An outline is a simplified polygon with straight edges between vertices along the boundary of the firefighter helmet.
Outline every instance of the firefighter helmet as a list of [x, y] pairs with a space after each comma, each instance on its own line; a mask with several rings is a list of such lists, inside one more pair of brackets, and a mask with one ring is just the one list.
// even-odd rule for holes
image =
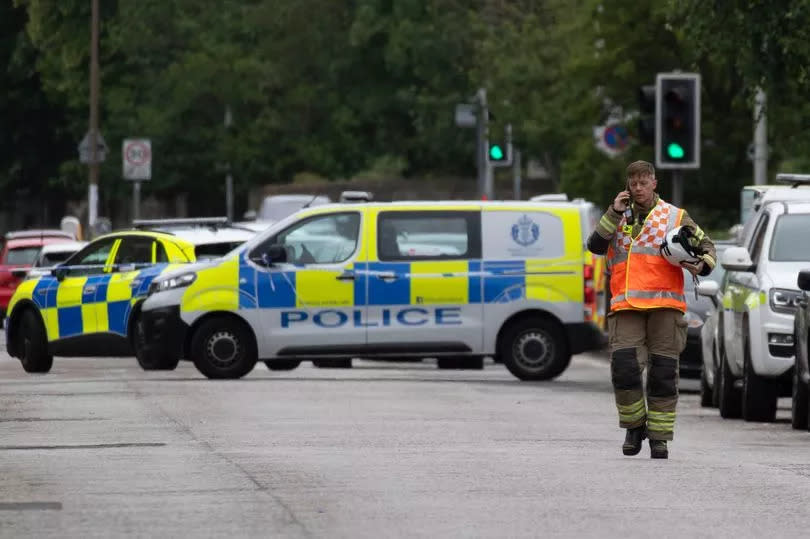
[[660, 248], [660, 253], [670, 264], [681, 267], [681, 262], [698, 263], [702, 254], [702, 250], [694, 246], [690, 243], [690, 239], [695, 237], [692, 229], [687, 226], [679, 226], [667, 233]]

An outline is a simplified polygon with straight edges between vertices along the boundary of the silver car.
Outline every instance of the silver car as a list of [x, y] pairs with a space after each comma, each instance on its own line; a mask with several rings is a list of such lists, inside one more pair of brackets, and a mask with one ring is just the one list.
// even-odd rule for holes
[[[712, 305], [706, 316], [700, 332], [702, 352], [702, 367], [700, 376], [701, 384], [701, 405], [705, 407], [718, 407], [718, 397], [715, 383], [720, 366], [719, 344], [721, 340], [718, 334], [718, 308], [722, 305], [723, 289], [723, 282], [725, 275], [725, 269], [718, 263], [708, 278], [702, 281], [697, 287], [698, 294], [709, 299]], [[718, 259], [724, 250], [735, 244], [731, 242], [715, 242]]]

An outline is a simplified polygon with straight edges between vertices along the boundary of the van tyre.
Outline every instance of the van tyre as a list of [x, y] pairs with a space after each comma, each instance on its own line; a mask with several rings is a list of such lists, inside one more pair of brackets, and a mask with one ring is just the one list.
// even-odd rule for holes
[[476, 370], [480, 370], [484, 369], [484, 357], [468, 357], [462, 356], [460, 357], [441, 357], [437, 358], [437, 367], [440, 369], [453, 369]]
[[743, 383], [742, 416], [745, 421], [770, 422], [775, 421], [778, 395], [778, 386], [773, 380], [757, 375], [754, 371], [751, 360], [750, 343], [749, 338], [746, 334], [744, 345], [744, 368]]
[[296, 369], [302, 362], [299, 360], [275, 360], [273, 361], [266, 361], [264, 362], [268, 369], [274, 371], [288, 371]]
[[350, 358], [348, 359], [325, 359], [313, 360], [313, 366], [320, 368], [352, 368], [352, 359]]
[[498, 354], [509, 371], [520, 380], [528, 381], [553, 379], [558, 376], [568, 367], [571, 357], [568, 348], [564, 330], [559, 324], [545, 318], [528, 318], [511, 323], [504, 331], [500, 340]]
[[140, 316], [135, 320], [133, 329], [134, 333], [132, 341], [135, 354], [139, 366], [145, 371], [164, 371], [175, 370], [179, 363], [180, 357], [172, 357], [164, 351], [157, 351], [147, 355], [146, 337], [142, 321]]
[[739, 390], [734, 387], [735, 378], [728, 365], [728, 359], [725, 353], [721, 353], [721, 364], [719, 376], [715, 383], [719, 385], [718, 396], [718, 407], [722, 418], [740, 418], [742, 414], [742, 397]]
[[257, 353], [255, 341], [252, 334], [244, 324], [229, 317], [217, 317], [204, 321], [193, 334], [191, 345], [191, 352], [194, 364], [199, 371], [209, 379], [238, 379], [249, 373], [254, 367], [257, 361]]
[[20, 359], [23, 369], [29, 373], [46, 373], [51, 370], [53, 363], [53, 356], [48, 353], [48, 346], [46, 332], [39, 315], [35, 311], [28, 309], [23, 314], [20, 323], [19, 345]]
[[799, 429], [804, 430], [810, 428], [808, 421], [808, 410], [809, 406], [808, 399], [808, 386], [802, 382], [798, 374], [798, 360], [796, 365], [794, 366], [792, 390], [792, 408], [791, 421], [793, 429]]

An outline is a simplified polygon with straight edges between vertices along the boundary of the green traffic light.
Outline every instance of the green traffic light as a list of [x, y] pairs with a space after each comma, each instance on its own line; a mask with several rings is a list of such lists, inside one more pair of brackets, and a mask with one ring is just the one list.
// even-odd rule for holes
[[683, 159], [685, 154], [684, 150], [682, 146], [676, 143], [670, 143], [667, 147], [667, 153], [670, 158], [675, 159]]
[[502, 148], [498, 145], [492, 145], [489, 152], [490, 158], [494, 160], [501, 160], [505, 157]]

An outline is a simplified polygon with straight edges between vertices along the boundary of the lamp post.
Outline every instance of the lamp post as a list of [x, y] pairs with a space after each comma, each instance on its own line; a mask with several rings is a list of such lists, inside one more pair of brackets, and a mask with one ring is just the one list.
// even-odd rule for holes
[[90, 147], [88, 205], [88, 232], [92, 234], [92, 228], [96, 223], [98, 212], [98, 186], [99, 166], [98, 143], [98, 111], [99, 89], [99, 64], [98, 53], [99, 31], [99, 0], [92, 0], [91, 35], [90, 86], [90, 110], [89, 119]]

